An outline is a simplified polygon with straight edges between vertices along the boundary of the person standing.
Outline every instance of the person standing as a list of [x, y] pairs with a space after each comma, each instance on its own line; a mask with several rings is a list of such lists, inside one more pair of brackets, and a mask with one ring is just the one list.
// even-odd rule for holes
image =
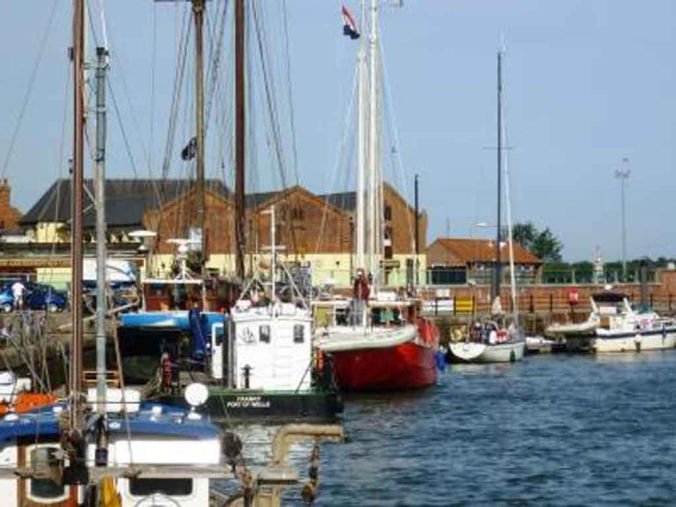
[[12, 292], [14, 301], [14, 306], [15, 310], [23, 309], [24, 301], [24, 297], [26, 290], [26, 286], [20, 281], [22, 280], [17, 280], [11, 287]]

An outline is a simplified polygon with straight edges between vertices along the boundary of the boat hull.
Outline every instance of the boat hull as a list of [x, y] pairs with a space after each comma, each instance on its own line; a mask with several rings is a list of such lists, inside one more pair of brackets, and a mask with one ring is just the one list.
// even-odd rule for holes
[[350, 391], [378, 391], [412, 389], [427, 387], [437, 382], [437, 369], [434, 348], [418, 344], [411, 341], [391, 347], [337, 351], [332, 353], [333, 361], [332, 365], [335, 379], [341, 390]]
[[521, 341], [493, 344], [491, 345], [483, 343], [471, 342], [464, 342], [450, 343], [449, 350], [452, 362], [487, 363], [508, 363], [522, 360], [524, 355], [525, 347], [525, 341]]
[[[233, 389], [210, 386], [207, 402], [198, 410], [209, 416], [213, 422], [222, 423], [253, 422], [264, 424], [281, 424], [298, 422], [311, 423], [336, 422], [343, 410], [343, 402], [338, 392], [334, 390], [324, 390], [276, 391]], [[190, 408], [183, 396], [176, 394], [163, 394], [157, 399], [162, 403], [186, 409]]]
[[670, 349], [676, 347], [676, 330], [668, 332], [657, 331], [646, 333], [625, 333], [614, 336], [597, 336], [590, 340], [590, 351], [597, 353], [637, 352]]

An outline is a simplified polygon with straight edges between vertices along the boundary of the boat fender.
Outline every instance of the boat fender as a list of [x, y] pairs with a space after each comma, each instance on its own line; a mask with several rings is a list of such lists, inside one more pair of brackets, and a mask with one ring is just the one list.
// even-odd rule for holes
[[323, 351], [319, 350], [317, 350], [316, 357], [316, 367], [317, 373], [321, 374], [323, 372], [324, 366], [324, 355]]
[[640, 334], [637, 334], [634, 339], [634, 343], [636, 352], [641, 352], [641, 343], [642, 339]]
[[435, 352], [435, 357], [436, 365], [438, 370], [443, 372], [446, 368], [446, 355], [441, 351], [439, 350]]
[[170, 358], [168, 353], [163, 353], [161, 361], [161, 374], [162, 386], [167, 389], [171, 387], [172, 383], [172, 366]]

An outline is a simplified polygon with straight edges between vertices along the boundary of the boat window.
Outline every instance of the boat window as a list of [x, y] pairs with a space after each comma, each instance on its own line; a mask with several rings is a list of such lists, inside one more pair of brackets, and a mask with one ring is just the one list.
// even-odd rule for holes
[[193, 482], [191, 478], [133, 478], [129, 480], [129, 491], [132, 496], [147, 496], [156, 493], [161, 493], [168, 496], [187, 496], [192, 494], [193, 490]]
[[261, 325], [259, 328], [259, 341], [262, 343], [270, 343], [271, 331], [270, 325], [265, 324], [267, 325]]
[[303, 343], [304, 341], [304, 326], [301, 324], [295, 324], [294, 327], [294, 343]]
[[[51, 479], [32, 479], [27, 482], [27, 495], [28, 499], [45, 504], [61, 502], [68, 497], [69, 491], [67, 486], [60, 485]], [[58, 446], [38, 446], [29, 451], [29, 462], [32, 466], [36, 466], [41, 468], [56, 463], [57, 459], [55, 455], [59, 449]]]

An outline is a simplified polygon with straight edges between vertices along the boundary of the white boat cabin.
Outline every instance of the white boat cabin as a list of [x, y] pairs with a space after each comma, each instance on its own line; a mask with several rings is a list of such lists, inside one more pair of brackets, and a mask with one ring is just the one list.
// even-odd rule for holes
[[309, 310], [290, 303], [276, 303], [257, 306], [248, 300], [240, 300], [231, 312], [229, 337], [232, 354], [231, 383], [238, 389], [281, 390], [309, 389], [311, 381], [312, 343], [312, 320]]

